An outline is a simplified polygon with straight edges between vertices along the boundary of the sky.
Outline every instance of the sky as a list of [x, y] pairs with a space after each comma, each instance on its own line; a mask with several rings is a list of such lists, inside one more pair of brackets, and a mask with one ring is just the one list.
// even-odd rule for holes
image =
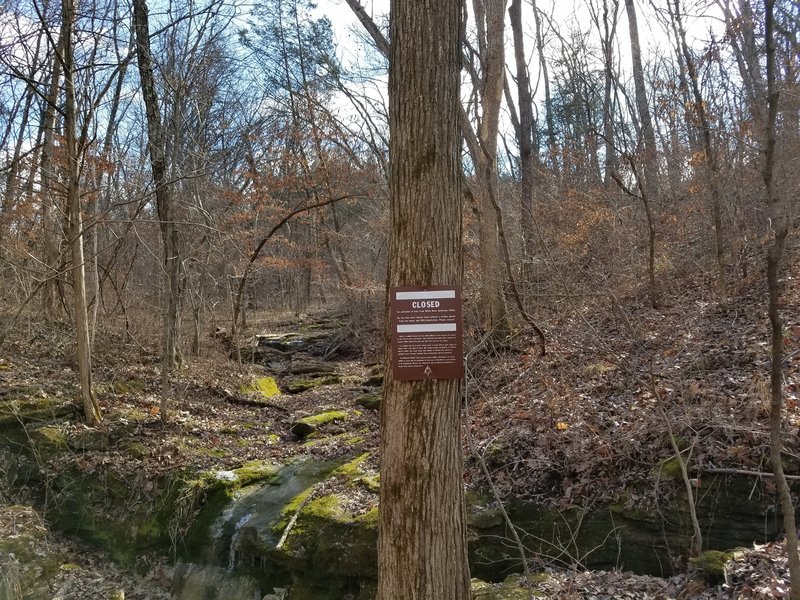
[[[356, 47], [357, 36], [352, 33], [352, 28], [362, 29], [360, 25], [347, 4], [344, 0], [318, 0], [317, 6], [318, 14], [327, 16], [332, 22], [339, 47], [344, 59], [353, 54], [359, 54]], [[584, 31], [592, 26], [586, 6], [587, 0], [537, 0], [538, 8], [548, 14], [552, 15], [553, 21], [560, 25], [564, 34], [570, 26], [577, 24]], [[645, 52], [654, 52], [663, 51], [667, 46], [667, 39], [649, 3], [637, 2], [637, 13], [641, 39]], [[718, 11], [713, 3], [705, 3], [709, 5], [701, 10], [690, 11], [686, 24], [689, 39], [701, 42], [708, 38], [708, 28], [712, 27], [716, 32], [719, 39], [722, 26]], [[620, 4], [619, 12], [618, 39], [622, 42], [619, 49], [623, 61], [628, 57], [628, 24], [624, 6], [624, 0], [619, 0]], [[389, 13], [389, 0], [361, 0], [361, 4], [374, 20], [379, 21]], [[528, 34], [532, 36], [534, 26], [529, 1], [524, 1], [523, 6], [523, 13]], [[506, 26], [506, 36], [510, 40], [510, 27]], [[655, 0], [654, 4], [664, 4], [666, 0]], [[529, 46], [533, 47], [532, 37]]]

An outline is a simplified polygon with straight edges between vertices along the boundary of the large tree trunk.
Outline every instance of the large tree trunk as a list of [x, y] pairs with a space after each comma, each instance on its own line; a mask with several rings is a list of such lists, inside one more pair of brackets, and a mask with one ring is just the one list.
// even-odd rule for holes
[[[449, 0], [421, 3], [410, 0], [392, 0], [390, 77], [391, 231], [388, 286], [460, 285], [462, 278], [462, 239], [460, 135], [460, 52], [461, 0]], [[381, 424], [381, 488], [378, 599], [385, 600], [468, 600], [470, 595], [462, 473], [463, 463], [460, 435], [461, 380], [396, 381], [387, 365]], [[392, 334], [387, 327], [387, 357]]]
[[73, 56], [72, 36], [76, 19], [74, 0], [62, 0], [62, 30], [66, 30], [63, 51], [63, 64], [65, 92], [64, 129], [65, 133], [67, 202], [69, 219], [69, 239], [72, 263], [73, 303], [77, 345], [77, 355], [80, 378], [80, 387], [85, 417], [88, 424], [93, 426], [101, 421], [100, 409], [92, 390], [91, 348], [89, 330], [89, 317], [87, 309], [85, 268], [84, 261], [84, 239], [81, 209], [79, 154], [76, 126], [75, 71]]
[[148, 147], [155, 190], [156, 201], [162, 239], [164, 272], [163, 292], [162, 386], [161, 419], [165, 422], [168, 418], [169, 372], [181, 362], [177, 345], [178, 332], [179, 286], [180, 262], [178, 254], [178, 238], [177, 229], [173, 215], [173, 200], [168, 180], [161, 120], [155, 86], [149, 36], [148, 8], [145, 0], [133, 0], [134, 23], [139, 71], [147, 119], [148, 135]]

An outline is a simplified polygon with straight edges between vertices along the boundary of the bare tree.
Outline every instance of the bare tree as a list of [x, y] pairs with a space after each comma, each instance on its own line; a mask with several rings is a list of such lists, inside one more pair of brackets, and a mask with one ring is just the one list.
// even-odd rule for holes
[[534, 138], [534, 129], [535, 125], [533, 99], [527, 63], [522, 23], [522, 0], [512, 0], [508, 10], [513, 40], [519, 117], [516, 134], [519, 151], [520, 185], [521, 200], [520, 205], [524, 269], [527, 269], [534, 252], [534, 198], [536, 182], [535, 175], [539, 165], [537, 145]]
[[798, 538], [795, 520], [795, 510], [782, 462], [783, 435], [782, 431], [784, 339], [783, 323], [780, 312], [780, 273], [786, 238], [789, 232], [788, 207], [778, 191], [774, 173], [777, 141], [776, 136], [776, 123], [778, 115], [780, 94], [776, 83], [777, 75], [774, 9], [774, 0], [765, 0], [765, 33], [767, 48], [766, 76], [767, 80], [767, 113], [763, 168], [762, 172], [774, 235], [774, 239], [767, 256], [767, 273], [769, 300], [768, 310], [771, 326], [772, 351], [771, 362], [770, 445], [770, 460], [781, 504], [790, 573], [792, 600], [800, 600], [800, 555], [798, 551]]
[[[636, 114], [639, 127], [638, 143], [639, 151], [630, 157], [631, 169], [637, 179], [638, 195], [642, 202], [648, 222], [649, 255], [648, 266], [650, 303], [655, 309], [658, 303], [655, 270], [656, 232], [652, 205], [658, 203], [659, 190], [656, 139], [645, 84], [644, 73], [636, 10], [634, 0], [624, 0], [629, 24], [629, 33], [632, 67], [634, 82]], [[637, 170], [633, 161], [637, 160], [641, 161], [641, 169]]]
[[693, 99], [690, 112], [700, 132], [703, 151], [703, 162], [705, 170], [708, 175], [708, 183], [711, 193], [711, 208], [714, 230], [717, 270], [717, 283], [720, 300], [725, 303], [727, 296], [727, 288], [725, 279], [726, 261], [722, 214], [722, 193], [719, 178], [719, 168], [717, 160], [717, 156], [712, 143], [712, 127], [700, 86], [700, 75], [698, 71], [697, 62], [688, 45], [682, 19], [680, 0], [671, 0], [669, 5], [672, 19], [675, 27], [681, 52], [687, 68], [689, 84]]
[[481, 318], [484, 329], [491, 332], [498, 339], [504, 339], [510, 332], [510, 325], [503, 288], [505, 280], [502, 267], [499, 225], [494, 206], [499, 200], [497, 153], [500, 109], [502, 100], [505, 69], [504, 29], [506, 0], [473, 0], [473, 11], [475, 16], [477, 43], [477, 53], [470, 54], [475, 60], [470, 63], [470, 73], [478, 100], [475, 109], [479, 113], [474, 134], [465, 130], [471, 126], [467, 122], [462, 125], [475, 172], [473, 195], [479, 222], [481, 276], [480, 299]]
[[168, 406], [170, 371], [181, 362], [178, 347], [179, 274], [180, 264], [178, 253], [178, 232], [173, 216], [174, 207], [168, 178], [158, 99], [154, 82], [147, 5], [146, 0], [133, 0], [134, 23], [139, 71], [147, 118], [148, 138], [148, 150], [155, 189], [156, 202], [163, 247], [163, 290], [162, 373], [162, 385], [161, 418], [165, 423], [168, 419]]
[[66, 191], [69, 221], [69, 242], [71, 251], [72, 265], [73, 307], [77, 342], [77, 355], [80, 378], [80, 388], [83, 401], [84, 415], [89, 425], [97, 425], [101, 420], [100, 409], [92, 389], [91, 345], [89, 331], [89, 317], [87, 307], [84, 255], [84, 234], [82, 216], [79, 162], [81, 158], [77, 128], [77, 114], [73, 37], [76, 23], [75, 0], [62, 0], [62, 24], [64, 44], [62, 56], [57, 58], [63, 62], [65, 98], [64, 113], [64, 124], [66, 159]]

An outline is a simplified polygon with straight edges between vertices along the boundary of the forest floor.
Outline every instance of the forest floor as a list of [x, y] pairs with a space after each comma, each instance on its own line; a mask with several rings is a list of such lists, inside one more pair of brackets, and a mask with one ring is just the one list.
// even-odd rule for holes
[[[716, 302], [705, 285], [682, 282], [657, 309], [648, 306], [643, 294], [552, 307], [546, 318], [547, 354], [540, 357], [537, 338], [524, 332], [501, 347], [488, 345], [477, 332], [466, 335], [468, 353], [466, 482], [472, 488], [485, 487], [476, 456], [485, 458], [501, 497], [530, 497], [559, 508], [618, 501], [624, 492], [629, 504], [645, 505], [654, 500], [659, 490], [631, 493], [634, 486], [673, 455], [667, 432], [670, 426], [684, 451], [696, 486], [708, 474], [731, 468], [750, 472], [768, 494], [773, 490], [769, 464], [769, 326], [763, 273], [738, 281], [724, 306]], [[77, 461], [85, 471], [107, 469], [154, 474], [179, 469], [230, 469], [252, 460], [283, 462], [298, 455], [327, 458], [378, 449], [379, 415], [359, 402], [380, 390], [367, 380], [375, 376], [381, 330], [380, 318], [327, 313], [297, 317], [290, 315], [251, 320], [249, 334], [297, 331], [323, 320], [336, 324], [340, 354], [329, 359], [341, 380], [298, 393], [265, 397], [243, 391], [256, 377], [273, 376], [282, 390], [305, 377], [282, 366], [238, 365], [219, 336], [207, 335], [201, 357], [189, 357], [174, 377], [168, 424], [160, 420], [160, 367], [157, 351], [115, 334], [98, 333], [94, 351], [94, 377], [108, 428], [136, 422], [133, 434], [143, 450], [138, 457], [114, 448], [63, 455], [59, 461]], [[728, 582], [709, 587], [690, 573], [667, 579], [621, 573], [553, 570], [545, 585], [552, 598], [788, 598], [786, 559], [780, 543], [755, 546], [739, 555], [728, 567]], [[63, 398], [78, 398], [70, 328], [31, 324], [14, 329], [0, 349], [0, 385], [8, 395], [14, 390]], [[126, 589], [126, 598], [168, 598], [169, 565], [159, 562], [147, 577], [128, 575], [100, 556], [50, 531], [45, 541], [81, 566], [59, 575], [65, 588], [84, 592], [57, 598], [99, 598], [104, 584], [114, 581]], [[784, 279], [782, 313], [786, 320], [785, 411], [786, 467], [789, 475], [800, 475], [800, 270], [794, 267]], [[348, 418], [323, 425], [314, 440], [302, 440], [290, 431], [297, 419], [331, 410], [347, 410]], [[13, 534], [22, 517], [7, 510], [12, 498], [0, 487], [0, 539]], [[70, 426], [77, 435], [87, 428], [76, 418]], [[297, 354], [290, 359], [295, 363], [321, 359]], [[372, 452], [368, 465], [377, 470], [377, 452]]]

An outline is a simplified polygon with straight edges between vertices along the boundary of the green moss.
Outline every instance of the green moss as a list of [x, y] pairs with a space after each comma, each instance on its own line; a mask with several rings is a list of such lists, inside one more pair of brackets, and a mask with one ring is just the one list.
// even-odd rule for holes
[[243, 466], [233, 471], [236, 475], [238, 479], [238, 487], [243, 487], [262, 480], [268, 479], [274, 476], [278, 473], [279, 469], [275, 464], [265, 461], [254, 461], [243, 464]]
[[139, 380], [126, 380], [128, 381], [115, 382], [111, 384], [111, 389], [115, 394], [124, 395], [130, 395], [142, 392], [146, 388], [143, 382]]
[[360, 465], [369, 458], [371, 452], [365, 452], [339, 467], [332, 473], [335, 475], [342, 475], [350, 479], [354, 479], [364, 474], [360, 468]]
[[321, 386], [337, 384], [342, 382], [342, 376], [337, 374], [332, 375], [327, 375], [320, 377], [305, 379], [298, 379], [286, 385], [286, 391], [291, 394], [297, 394]]
[[73, 416], [77, 411], [77, 404], [66, 398], [54, 398], [47, 395], [39, 388], [28, 386], [13, 386], [0, 392], [0, 428], [15, 427], [28, 423], [55, 420], [60, 418]]
[[724, 579], [726, 563], [734, 557], [732, 553], [710, 550], [695, 558], [690, 559], [690, 563], [703, 571], [704, 577], [708, 583], [713, 585]]
[[369, 387], [378, 387], [383, 385], [384, 381], [384, 376], [382, 371], [381, 373], [372, 375], [363, 381], [362, 385]]
[[597, 363], [592, 363], [585, 366], [584, 370], [584, 374], [588, 377], [594, 377], [602, 375], [614, 369], [614, 365], [604, 362], [599, 362]]
[[357, 516], [355, 519], [355, 522], [363, 524], [368, 527], [372, 528], [377, 529], [378, 525], [379, 517], [379, 510], [377, 506], [375, 506], [365, 513]]
[[356, 402], [363, 407], [370, 410], [379, 410], [382, 398], [381, 394], [368, 394], [358, 398]]
[[[525, 583], [524, 575], [516, 574], [512, 574], [501, 584], [492, 584], [476, 579], [471, 580], [472, 596], [473, 600], [528, 600], [530, 596], [537, 597], [546, 597], [543, 593], [536, 590], [529, 590]], [[529, 581], [531, 585], [544, 581], [548, 576], [545, 574], [537, 574], [531, 576]]]
[[[313, 488], [310, 487], [298, 494], [286, 505], [282, 511], [282, 515], [288, 519], [292, 516], [313, 492]], [[282, 523], [282, 528], [289, 522], [287, 520]]]
[[680, 460], [674, 456], [663, 461], [658, 468], [656, 475], [663, 479], [675, 481], [678, 481], [682, 479], [682, 473]]
[[240, 390], [241, 393], [258, 393], [264, 398], [271, 398], [282, 393], [273, 377], [262, 377], [254, 379], [250, 384], [241, 385]]
[[347, 446], [353, 446], [364, 442], [364, 438], [347, 432], [331, 436], [323, 435], [319, 432], [313, 432], [303, 437], [304, 441], [303, 446], [307, 448], [315, 447], [324, 444], [339, 444]]
[[203, 447], [196, 450], [199, 454], [207, 456], [214, 458], [225, 458], [230, 454], [227, 450], [219, 448], [207, 448]]
[[48, 550], [47, 542], [47, 531], [41, 518], [30, 507], [15, 505], [3, 507], [0, 513], [0, 520], [6, 530], [10, 530], [13, 534], [0, 540], [0, 598], [4, 599], [46, 600], [52, 597], [49, 587], [50, 581], [56, 577], [64, 557]]
[[[377, 508], [357, 517], [350, 511], [347, 495], [337, 493], [309, 499], [307, 494], [298, 495], [284, 510], [282, 519], [273, 529], [273, 534], [280, 536], [293, 515], [298, 517], [290, 531], [285, 544], [275, 557], [278, 562], [291, 565], [290, 570], [303, 573], [303, 578], [309, 586], [332, 590], [349, 582], [357, 582], [376, 579]], [[332, 597], [340, 598], [341, 594]]]
[[316, 432], [319, 427], [334, 421], [346, 419], [348, 415], [346, 412], [338, 410], [332, 410], [301, 418], [294, 422], [290, 430], [293, 434], [299, 438], [308, 438]]
[[339, 410], [331, 410], [320, 413], [299, 419], [299, 421], [314, 427], [318, 427], [337, 420], [345, 420], [348, 415], [346, 412]]
[[374, 493], [378, 493], [380, 488], [380, 477], [379, 473], [374, 475], [365, 475], [360, 478], [360, 482], [370, 491]]
[[67, 436], [65, 430], [61, 427], [53, 425], [47, 425], [34, 428], [29, 431], [31, 442], [34, 447], [34, 451], [42, 458], [46, 458], [67, 450]]

